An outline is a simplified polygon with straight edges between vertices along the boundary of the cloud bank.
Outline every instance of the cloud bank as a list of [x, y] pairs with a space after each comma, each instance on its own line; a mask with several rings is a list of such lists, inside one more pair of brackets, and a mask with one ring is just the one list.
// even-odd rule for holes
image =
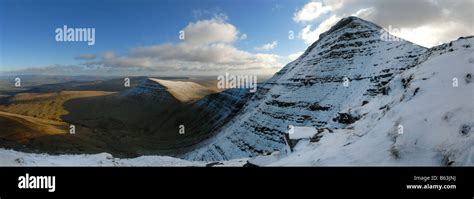
[[[474, 7], [474, 1], [470, 0], [399, 0], [395, 1], [391, 0], [315, 0], [309, 2], [295, 12], [293, 18], [295, 22], [300, 23], [303, 27], [299, 35], [307, 44], [312, 43], [318, 39], [320, 34], [327, 30], [340, 19], [352, 15], [357, 16], [376, 23], [387, 29], [389, 26], [401, 30], [395, 35], [423, 46], [429, 47], [454, 40], [461, 36], [474, 35], [474, 15], [472, 11]], [[314, 24], [320, 24], [315, 27]]]
[[274, 49], [278, 44], [278, 41], [273, 41], [273, 42], [265, 44], [261, 46], [255, 48], [255, 50], [260, 51], [266, 51]]
[[[240, 40], [246, 39], [247, 35], [240, 33], [236, 27], [228, 22], [226, 17], [218, 16], [208, 19], [189, 23], [184, 29], [184, 39], [177, 43], [169, 43], [131, 48], [126, 54], [118, 56], [112, 52], [108, 52], [103, 55], [101, 60], [83, 63], [88, 66], [97, 66], [115, 68], [145, 68], [155, 70], [196, 71], [211, 71], [261, 69], [263, 71], [267, 70], [273, 72], [282, 66], [278, 55], [259, 53], [255, 54], [236, 48], [235, 43]], [[264, 46], [265, 51], [273, 48], [277, 45], [276, 41], [268, 46]]]

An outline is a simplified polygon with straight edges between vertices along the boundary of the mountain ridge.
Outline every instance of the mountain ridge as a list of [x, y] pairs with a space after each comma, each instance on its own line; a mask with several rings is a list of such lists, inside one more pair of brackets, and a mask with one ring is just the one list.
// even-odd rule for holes
[[[356, 110], [375, 99], [390, 95], [391, 91], [390, 82], [398, 75], [417, 66], [428, 59], [428, 49], [404, 40], [388, 41], [382, 39], [383, 29], [377, 25], [355, 17], [349, 17], [341, 20], [328, 31], [324, 33], [298, 58], [285, 66], [264, 84], [260, 85], [257, 91], [239, 114], [223, 127], [218, 134], [199, 149], [187, 154], [182, 157], [191, 160], [226, 160], [268, 154], [277, 151], [284, 155], [290, 153], [284, 137], [289, 125], [312, 126], [316, 128], [341, 129], [349, 128], [353, 123], [366, 116]], [[348, 87], [343, 86], [345, 79], [349, 83]]]

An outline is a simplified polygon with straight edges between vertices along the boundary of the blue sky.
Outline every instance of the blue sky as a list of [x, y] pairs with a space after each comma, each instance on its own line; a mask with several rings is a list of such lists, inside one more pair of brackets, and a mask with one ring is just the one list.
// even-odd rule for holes
[[[74, 58], [82, 54], [100, 54], [104, 52], [112, 51], [117, 55], [124, 55], [132, 48], [169, 43], [179, 43], [178, 33], [190, 23], [212, 18], [217, 15], [222, 15], [226, 17], [226, 22], [236, 27], [241, 34], [245, 34], [247, 38], [236, 41], [233, 45], [240, 50], [258, 54], [256, 47], [278, 40], [278, 44], [274, 49], [264, 52], [284, 56], [306, 49], [306, 45], [302, 40], [288, 40], [288, 31], [292, 30], [297, 33], [299, 25], [293, 21], [292, 16], [296, 9], [304, 5], [306, 1], [274, 1], [270, 0], [260, 1], [243, 0], [237, 1], [213, 1], [209, 0], [199, 1], [190, 0], [166, 1], [150, 1], [146, 0], [136, 1], [103, 1], [81, 0], [49, 1], [2, 1], [0, 8], [1, 47], [1, 66], [3, 71], [14, 70], [32, 67], [40, 67], [57, 64], [71, 65], [82, 63]], [[95, 45], [89, 46], [82, 42], [55, 42], [55, 28], [63, 28], [63, 24], [73, 28], [96, 28]]]
[[[229, 71], [264, 74], [272, 74], [299, 55], [325, 31], [344, 17], [354, 15], [376, 23], [385, 28], [390, 27], [398, 31], [393, 34], [418, 44], [428, 47], [450, 41], [458, 37], [474, 34], [472, 8], [474, 4], [472, 0], [441, 0], [435, 1], [413, 0], [280, 0], [136, 0], [46, 0], [42, 1], [26, 0], [0, 0], [0, 72], [13, 71], [53, 74], [105, 74], [168, 75], [185, 74], [194, 75], [219, 74]], [[57, 42], [55, 30], [64, 26], [72, 28], [95, 28], [95, 45], [91, 46], [84, 42]], [[179, 40], [178, 32], [185, 29], [186, 40]], [[294, 32], [294, 40], [288, 39], [289, 30]], [[88, 55], [92, 59], [76, 59]]]

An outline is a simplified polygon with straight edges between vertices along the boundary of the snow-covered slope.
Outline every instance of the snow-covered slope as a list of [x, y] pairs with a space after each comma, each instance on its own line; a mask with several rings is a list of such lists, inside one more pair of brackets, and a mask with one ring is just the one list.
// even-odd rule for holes
[[149, 80], [154, 81], [165, 87], [169, 93], [179, 101], [182, 102], [187, 102], [199, 99], [211, 93], [212, 91], [196, 83], [187, 81], [176, 81], [165, 80], [153, 78], [149, 78]]
[[196, 166], [200, 167], [205, 166], [241, 166], [245, 164], [247, 160], [245, 159], [238, 159], [230, 161], [214, 162], [205, 162], [189, 161], [171, 157], [163, 156], [142, 156], [140, 157], [127, 159], [115, 158], [111, 155], [107, 153], [103, 153], [90, 155], [56, 155], [40, 154], [26, 153], [3, 149], [0, 148], [0, 166]]
[[199, 84], [189, 81], [167, 80], [160, 79], [154, 78], [148, 78], [143, 80], [135, 87], [127, 90], [121, 93], [122, 96], [141, 100], [152, 101], [159, 101], [178, 102], [182, 103], [194, 101], [200, 99], [214, 92]]
[[192, 160], [224, 160], [243, 157], [249, 157], [278, 150], [284, 153], [288, 150], [284, 138], [288, 125], [333, 128], [346, 128], [348, 124], [360, 117], [353, 109], [371, 101], [381, 95], [388, 95], [390, 91], [387, 85], [394, 76], [417, 65], [427, 49], [403, 40], [395, 41], [385, 41], [381, 39], [384, 33], [380, 27], [374, 24], [355, 17], [349, 17], [343, 19], [328, 31], [320, 36], [320, 39], [313, 44], [296, 60], [288, 64], [265, 84], [259, 84], [257, 92], [247, 104], [244, 110], [221, 130], [217, 136], [208, 142], [208, 145], [186, 155], [185, 158]]
[[332, 133], [325, 133], [318, 142], [303, 141], [296, 146], [294, 152], [289, 155], [271, 163], [262, 163], [273, 166], [294, 165], [314, 166], [323, 165], [419, 165], [470, 166], [474, 165], [474, 82], [472, 76], [474, 72], [474, 38], [470, 37], [432, 48], [427, 54], [428, 60], [419, 65], [396, 76], [388, 84], [391, 91], [388, 96], [381, 96], [372, 100], [367, 104], [352, 111], [364, 116], [358, 121], [346, 128], [336, 130]]
[[170, 94], [170, 93], [166, 87], [151, 78], [146, 78], [148, 79], [141, 80], [139, 84], [137, 86], [127, 90], [126, 90], [119, 94], [123, 97], [138, 100], [150, 101], [159, 102], [174, 102], [174, 103], [178, 102], [174, 96]]

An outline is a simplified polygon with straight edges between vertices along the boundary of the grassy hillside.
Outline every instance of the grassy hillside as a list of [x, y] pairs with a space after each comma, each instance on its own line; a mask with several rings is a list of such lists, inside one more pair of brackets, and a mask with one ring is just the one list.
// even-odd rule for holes
[[[77, 153], [93, 153], [108, 152], [120, 157], [132, 157], [142, 155], [160, 154], [167, 155], [178, 155], [190, 149], [196, 144], [208, 137], [212, 130], [227, 120], [214, 112], [221, 110], [212, 103], [212, 99], [226, 100], [212, 97], [206, 99], [202, 105], [196, 106], [200, 99], [212, 93], [216, 92], [214, 80], [185, 79], [157, 80], [155, 84], [160, 84], [164, 89], [146, 91], [149, 96], [139, 92], [134, 96], [127, 95], [143, 78], [132, 79], [132, 86], [128, 88], [123, 88], [123, 79], [81, 81], [50, 84], [34, 86], [27, 90], [4, 97], [0, 101], [0, 146], [10, 148], [27, 151], [39, 151], [54, 154]], [[67, 132], [72, 123], [76, 128], [76, 134], [72, 135]], [[179, 125], [185, 125], [185, 134], [179, 134]], [[101, 91], [95, 89], [103, 89], [108, 91]], [[78, 89], [77, 91], [67, 89]]]
[[2, 128], [0, 135], [0, 139], [9, 140], [14, 140], [24, 144], [28, 142], [28, 140], [35, 138], [49, 135], [53, 135], [66, 134], [67, 126], [64, 122], [55, 121], [36, 118], [12, 113], [2, 112], [0, 110], [0, 125]]
[[62, 91], [57, 93], [21, 93], [16, 95], [9, 100], [8, 104], [0, 106], [0, 110], [7, 112], [40, 118], [61, 121], [61, 116], [70, 113], [64, 109], [63, 104], [67, 101], [73, 99], [91, 97], [109, 95], [114, 92], [94, 91]]

